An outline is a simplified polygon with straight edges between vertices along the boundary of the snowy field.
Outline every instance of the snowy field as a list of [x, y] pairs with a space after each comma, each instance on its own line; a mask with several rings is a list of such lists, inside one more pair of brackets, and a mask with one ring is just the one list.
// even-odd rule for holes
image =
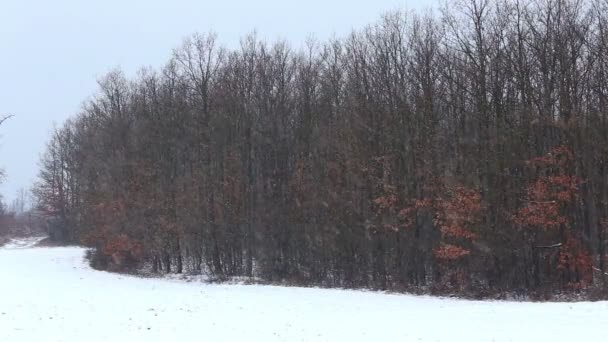
[[30, 248], [37, 240], [14, 241], [0, 249], [0, 342], [23, 342], [164, 341], [456, 341], [572, 341], [608, 341], [608, 302], [586, 303], [548, 303], [484, 302], [374, 293], [370, 292], [247, 285], [214, 285], [155, 279], [143, 279], [91, 270], [83, 260], [84, 250], [79, 248]]

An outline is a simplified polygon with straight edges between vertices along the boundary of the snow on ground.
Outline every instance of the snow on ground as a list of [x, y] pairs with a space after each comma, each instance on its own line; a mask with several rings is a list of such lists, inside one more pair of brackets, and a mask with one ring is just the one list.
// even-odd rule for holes
[[44, 239], [46, 238], [44, 237], [27, 237], [25, 238], [14, 238], [9, 240], [3, 247], [5, 249], [19, 249], [30, 248], [34, 246]]
[[552, 341], [604, 341], [608, 336], [608, 302], [584, 303], [535, 303], [471, 301], [356, 291], [248, 285], [214, 285], [158, 279], [146, 279], [95, 271], [89, 268], [83, 260], [84, 249], [78, 248], [22, 248], [33, 245], [31, 241], [12, 241], [0, 251], [0, 342], [143, 341], [443, 341]]

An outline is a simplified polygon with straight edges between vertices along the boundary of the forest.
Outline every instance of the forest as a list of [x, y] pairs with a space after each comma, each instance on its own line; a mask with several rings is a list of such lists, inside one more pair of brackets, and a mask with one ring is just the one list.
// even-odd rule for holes
[[175, 50], [161, 68], [143, 68], [131, 78], [117, 68], [100, 79], [98, 90], [72, 118], [54, 131], [40, 162], [40, 175], [34, 189], [40, 209], [48, 218], [52, 239], [93, 248], [93, 266], [118, 272], [146, 268], [155, 273], [194, 273], [220, 280], [243, 277], [262, 282], [430, 293], [444, 293], [481, 297], [514, 294], [547, 298], [560, 294], [606, 296], [608, 275], [608, 0], [454, 0], [437, 10], [391, 12], [347, 36], [321, 41], [312, 38], [296, 47], [283, 40], [269, 42], [254, 33], [242, 38], [240, 45], [227, 49], [215, 33], [189, 35]]

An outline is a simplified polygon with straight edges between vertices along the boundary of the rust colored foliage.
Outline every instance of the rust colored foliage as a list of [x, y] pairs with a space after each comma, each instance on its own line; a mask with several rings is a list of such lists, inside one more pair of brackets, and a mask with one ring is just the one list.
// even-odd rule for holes
[[557, 195], [550, 190], [550, 184], [544, 179], [540, 179], [528, 187], [527, 192], [527, 202], [525, 206], [519, 210], [514, 219], [516, 223], [522, 226], [537, 227], [547, 230], [553, 229], [561, 225], [566, 223], [566, 218], [560, 214], [560, 203], [557, 199]]
[[401, 207], [399, 199], [392, 188], [388, 187], [387, 193], [383, 196], [378, 197], [373, 201], [377, 215], [384, 215], [392, 217], [394, 219], [389, 223], [385, 223], [381, 226], [386, 230], [391, 230], [396, 232], [402, 229], [409, 229], [414, 225], [416, 217], [420, 212], [427, 211], [433, 209], [433, 202], [429, 199], [417, 199], [410, 202], [411, 204], [404, 207]]
[[525, 206], [519, 210], [513, 218], [514, 222], [521, 226], [534, 227], [546, 230], [551, 230], [567, 223], [567, 217], [562, 213], [564, 206], [573, 202], [577, 195], [578, 187], [581, 182], [578, 177], [567, 174], [566, 169], [568, 164], [572, 158], [572, 154], [566, 147], [557, 147], [545, 156], [534, 158], [529, 163], [540, 168], [549, 170], [553, 175], [540, 177], [527, 187], [526, 194]]
[[94, 246], [100, 241], [105, 242], [111, 236], [117, 234], [113, 231], [116, 229], [117, 224], [126, 214], [126, 206], [124, 201], [118, 200], [112, 201], [100, 202], [92, 206], [92, 209], [90, 213], [91, 225], [91, 231], [90, 231], [82, 237], [82, 243], [88, 246]]
[[452, 197], [448, 199], [443, 199], [438, 201], [438, 212], [434, 222], [440, 229], [443, 237], [460, 238], [471, 240], [476, 239], [476, 234], [471, 231], [470, 227], [474, 225], [478, 222], [481, 209], [481, 197], [478, 191], [457, 186]]
[[398, 202], [398, 197], [394, 194], [390, 193], [383, 196], [377, 197], [373, 202], [377, 207], [379, 211], [389, 210], [395, 208]]
[[422, 211], [427, 211], [433, 208], [433, 202], [429, 199], [415, 199], [412, 204], [408, 206], [403, 208], [398, 212], [398, 216], [402, 223], [402, 227], [409, 229], [414, 225], [416, 216]]
[[[450, 198], [437, 200], [437, 214], [435, 220], [435, 224], [439, 227], [443, 240], [449, 239], [462, 242], [473, 241], [477, 238], [477, 234], [472, 231], [473, 227], [478, 224], [481, 212], [481, 194], [476, 190], [460, 186], [454, 189]], [[441, 260], [456, 260], [470, 254], [470, 250], [451, 244], [442, 244], [439, 248], [435, 249], [434, 253], [437, 258]]]
[[377, 217], [379, 218], [380, 222], [378, 226], [382, 228], [383, 230], [388, 231], [398, 232], [400, 228], [395, 219], [397, 207], [398, 207], [399, 200], [396, 194], [393, 191], [389, 190], [386, 194], [378, 197], [373, 200], [374, 208]]
[[470, 251], [461, 247], [455, 245], [449, 244], [444, 244], [434, 250], [435, 257], [440, 260], [447, 261], [452, 261], [457, 260], [461, 258], [470, 254]]
[[116, 201], [101, 202], [93, 207], [93, 229], [87, 234], [83, 236], [82, 242], [86, 245], [98, 247], [101, 252], [105, 255], [112, 258], [114, 264], [120, 266], [126, 261], [132, 261], [141, 259], [143, 255], [143, 246], [141, 242], [120, 231], [120, 223], [126, 216], [127, 209], [124, 200], [114, 200]]
[[126, 255], [130, 255], [136, 257], [142, 256], [142, 248], [141, 243], [137, 242], [130, 238], [125, 234], [120, 234], [115, 237], [108, 240], [103, 248], [104, 254], [109, 255], [121, 254]]
[[545, 232], [560, 232], [562, 243], [557, 253], [557, 267], [568, 281], [568, 286], [577, 289], [583, 288], [591, 284], [593, 276], [592, 271], [593, 261], [591, 255], [573, 230], [568, 216], [570, 211], [569, 206], [576, 201], [578, 190], [581, 180], [576, 176], [569, 174], [568, 169], [573, 159], [572, 153], [568, 148], [561, 146], [554, 149], [546, 155], [532, 159], [528, 162], [546, 175], [539, 177], [527, 187], [525, 205], [515, 214], [513, 219], [515, 223], [522, 227], [535, 228]]
[[593, 278], [592, 270], [593, 262], [591, 255], [584, 247], [580, 241], [571, 235], [568, 235], [565, 242], [559, 252], [559, 261], [558, 268], [571, 274], [576, 275], [576, 279], [571, 282], [567, 285], [573, 288], [578, 289], [586, 287], [592, 284]]
[[553, 148], [550, 152], [543, 156], [535, 157], [528, 161], [528, 164], [536, 166], [555, 166], [564, 167], [568, 165], [572, 161], [574, 157], [572, 151], [568, 147], [564, 146], [558, 146]]

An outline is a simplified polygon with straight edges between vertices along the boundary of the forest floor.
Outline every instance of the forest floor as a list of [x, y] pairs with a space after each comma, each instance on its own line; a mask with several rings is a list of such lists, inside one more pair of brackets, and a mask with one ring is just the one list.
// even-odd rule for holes
[[25, 240], [12, 240], [0, 249], [0, 341], [7, 342], [43, 341], [47, 342], [100, 341], [311, 341], [547, 341], [603, 341], [608, 335], [608, 302], [542, 303], [495, 301], [475, 301], [361, 291], [251, 285], [212, 284], [162, 279], [149, 279], [92, 270], [84, 259], [85, 249], [76, 247], [31, 248], [41, 239], [30, 238]]

